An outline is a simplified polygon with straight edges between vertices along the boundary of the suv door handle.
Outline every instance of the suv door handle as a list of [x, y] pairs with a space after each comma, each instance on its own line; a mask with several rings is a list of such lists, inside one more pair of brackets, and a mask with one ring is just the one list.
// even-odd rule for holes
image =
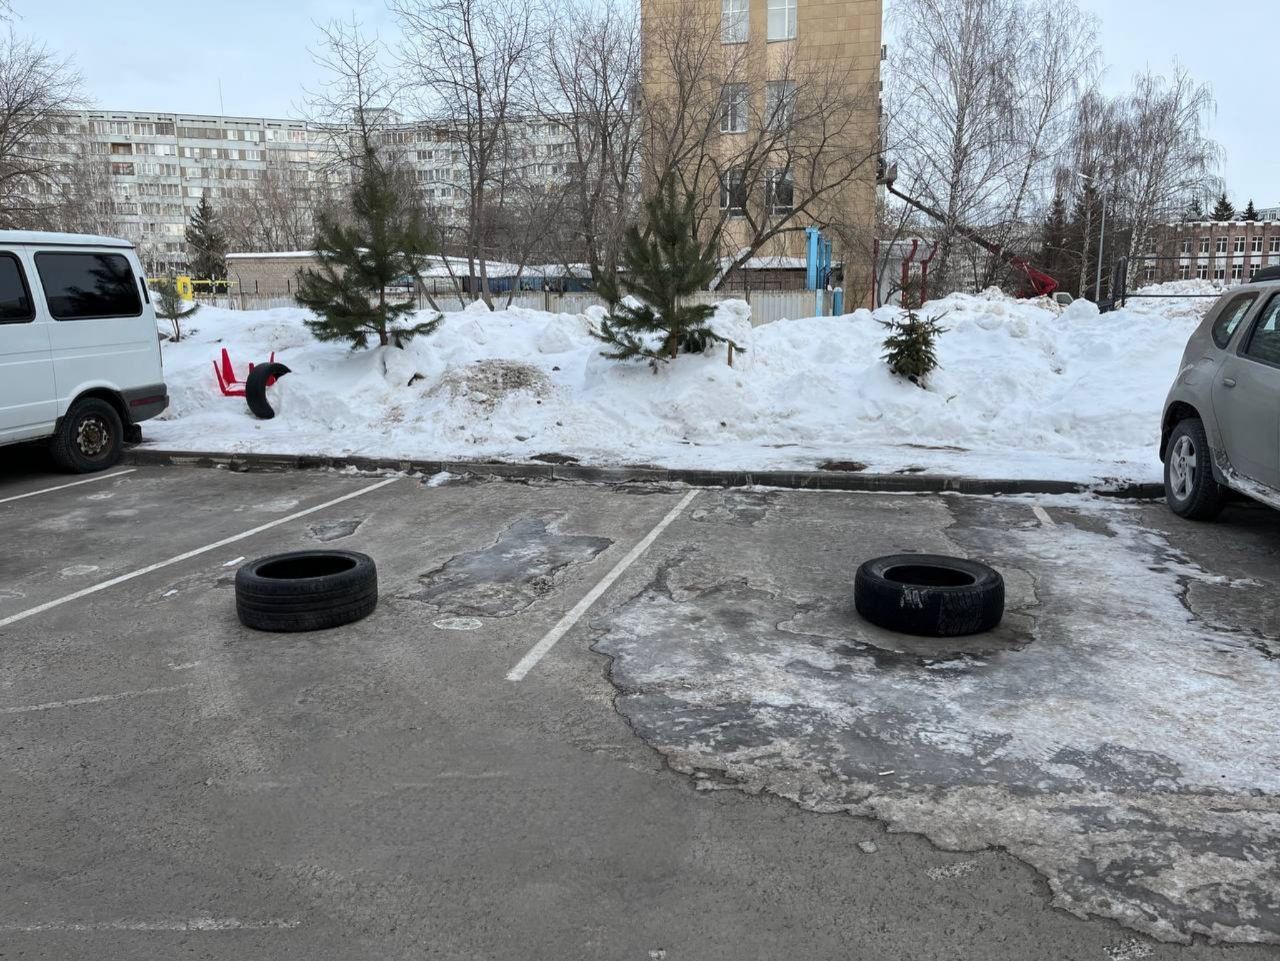
[[1235, 388], [1237, 381], [1233, 378], [1227, 377], [1222, 380], [1225, 387], [1231, 388]]

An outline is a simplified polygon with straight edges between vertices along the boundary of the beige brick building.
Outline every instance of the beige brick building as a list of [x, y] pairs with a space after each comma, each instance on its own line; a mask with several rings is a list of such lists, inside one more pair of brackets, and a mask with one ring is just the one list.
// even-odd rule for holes
[[[806, 227], [816, 223], [834, 243], [834, 260], [845, 262], [845, 288], [869, 293], [875, 204], [875, 171], [880, 139], [880, 66], [882, 58], [883, 0], [642, 0], [644, 95], [650, 115], [645, 144], [645, 174], [651, 180], [660, 169], [680, 168], [684, 183], [705, 199], [707, 222], [723, 224], [723, 251], [730, 257], [754, 243], [753, 258], [803, 257]], [[866, 273], [859, 284], [852, 273]]]

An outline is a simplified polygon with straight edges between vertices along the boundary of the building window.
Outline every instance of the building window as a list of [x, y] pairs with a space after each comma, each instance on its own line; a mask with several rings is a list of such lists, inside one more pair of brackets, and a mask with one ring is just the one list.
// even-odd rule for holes
[[1197, 278], [1203, 280], [1208, 279], [1208, 266], [1203, 264], [1197, 266]]
[[768, 0], [768, 24], [767, 39], [771, 41], [795, 39], [796, 33], [797, 11], [797, 0]]
[[766, 123], [770, 129], [781, 130], [789, 128], [794, 121], [795, 83], [790, 81], [773, 81], [766, 84], [765, 109]]
[[1231, 271], [1231, 278], [1234, 280], [1238, 280], [1242, 278], [1243, 272], [1243, 265], [1237, 263], [1232, 266]]
[[766, 204], [773, 215], [785, 215], [792, 213], [794, 198], [794, 182], [792, 172], [788, 169], [770, 171], [766, 184]]
[[749, 95], [749, 90], [746, 84], [731, 84], [724, 87], [723, 102], [720, 129], [722, 133], [742, 133], [747, 131], [747, 115]]
[[1261, 266], [1261, 264], [1257, 263], [1253, 263], [1250, 267], [1249, 275], [1251, 279], [1256, 274]]
[[1238, 253], [1243, 253], [1245, 249], [1246, 238], [1242, 236], [1235, 238], [1234, 252]]
[[1202, 238], [1200, 244], [1200, 253], [1209, 253], [1211, 248], [1210, 243], [1211, 243], [1209, 238]]
[[1269, 252], [1272, 253], [1280, 253], [1280, 237], [1273, 237], [1270, 241]]
[[1226, 271], [1225, 267], [1215, 267], [1213, 274], [1213, 280], [1225, 280], [1226, 276]]
[[1226, 253], [1228, 249], [1228, 240], [1225, 238], [1218, 238], [1216, 244], [1216, 251], [1219, 253]]
[[1190, 273], [1190, 266], [1185, 264], [1180, 266], [1179, 271], [1179, 275], [1180, 279], [1185, 280], [1189, 279]]
[[1192, 251], [1192, 241], [1189, 239], [1183, 239], [1181, 250], [1183, 254], [1190, 254]]
[[747, 42], [748, 37], [749, 11], [749, 0], [722, 0], [722, 42], [727, 44]]
[[1155, 280], [1155, 267], [1147, 266], [1144, 270], [1144, 279], [1149, 282]]
[[1251, 252], [1256, 253], [1261, 253], [1263, 249], [1263, 240], [1261, 236], [1251, 238]]
[[740, 217], [744, 215], [746, 203], [746, 191], [743, 179], [743, 171], [739, 168], [734, 168], [721, 176], [720, 185], [720, 209], [726, 212], [731, 217]]

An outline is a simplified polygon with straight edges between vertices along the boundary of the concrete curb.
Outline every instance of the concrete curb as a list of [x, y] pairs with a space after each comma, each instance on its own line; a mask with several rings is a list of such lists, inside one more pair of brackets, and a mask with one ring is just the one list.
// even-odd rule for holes
[[446, 471], [460, 475], [605, 483], [677, 483], [703, 487], [737, 487], [762, 486], [791, 489], [860, 492], [935, 493], [948, 492], [982, 495], [1049, 494], [1091, 493], [1119, 498], [1154, 499], [1165, 496], [1162, 484], [1093, 485], [1056, 480], [994, 479], [932, 474], [875, 474], [814, 470], [732, 471], [693, 469], [670, 469], [646, 465], [609, 467], [533, 462], [447, 461], [349, 456], [291, 455], [171, 451], [140, 446], [127, 449], [124, 460], [131, 465], [222, 467], [235, 471], [325, 469], [415, 472], [430, 475]]

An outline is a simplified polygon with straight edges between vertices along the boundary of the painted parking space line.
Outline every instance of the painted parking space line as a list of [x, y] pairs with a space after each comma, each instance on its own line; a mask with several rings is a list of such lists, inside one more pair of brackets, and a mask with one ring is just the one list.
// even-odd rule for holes
[[146, 932], [184, 931], [195, 932], [287, 930], [300, 927], [301, 921], [290, 919], [248, 920], [231, 917], [201, 917], [153, 921], [124, 919], [109, 921], [87, 922], [48, 922], [22, 923], [0, 922], [0, 932], [7, 933], [125, 931]]
[[122, 692], [28, 705], [0, 708], [0, 715], [41, 712], [102, 703], [131, 698], [164, 694], [189, 689], [191, 684], [180, 685]]
[[156, 571], [221, 548], [314, 513], [378, 490], [400, 480], [401, 476], [395, 476], [306, 509], [258, 526], [251, 529], [130, 572], [1, 619], [0, 629], [71, 602]]
[[689, 491], [672, 510], [639, 542], [568, 612], [530, 650], [505, 677], [510, 681], [521, 681], [529, 672], [577, 622], [618, 578], [646, 551], [670, 524], [674, 522], [700, 491]]
[[109, 474], [99, 475], [84, 479], [8, 497], [0, 498], [0, 505], [10, 502], [67, 489], [74, 487], [120, 477], [136, 472], [136, 468], [131, 468]]
[[1032, 506], [1032, 511], [1040, 523], [1042, 527], [1051, 529], [1057, 526], [1052, 518], [1044, 508], [1037, 504]]

